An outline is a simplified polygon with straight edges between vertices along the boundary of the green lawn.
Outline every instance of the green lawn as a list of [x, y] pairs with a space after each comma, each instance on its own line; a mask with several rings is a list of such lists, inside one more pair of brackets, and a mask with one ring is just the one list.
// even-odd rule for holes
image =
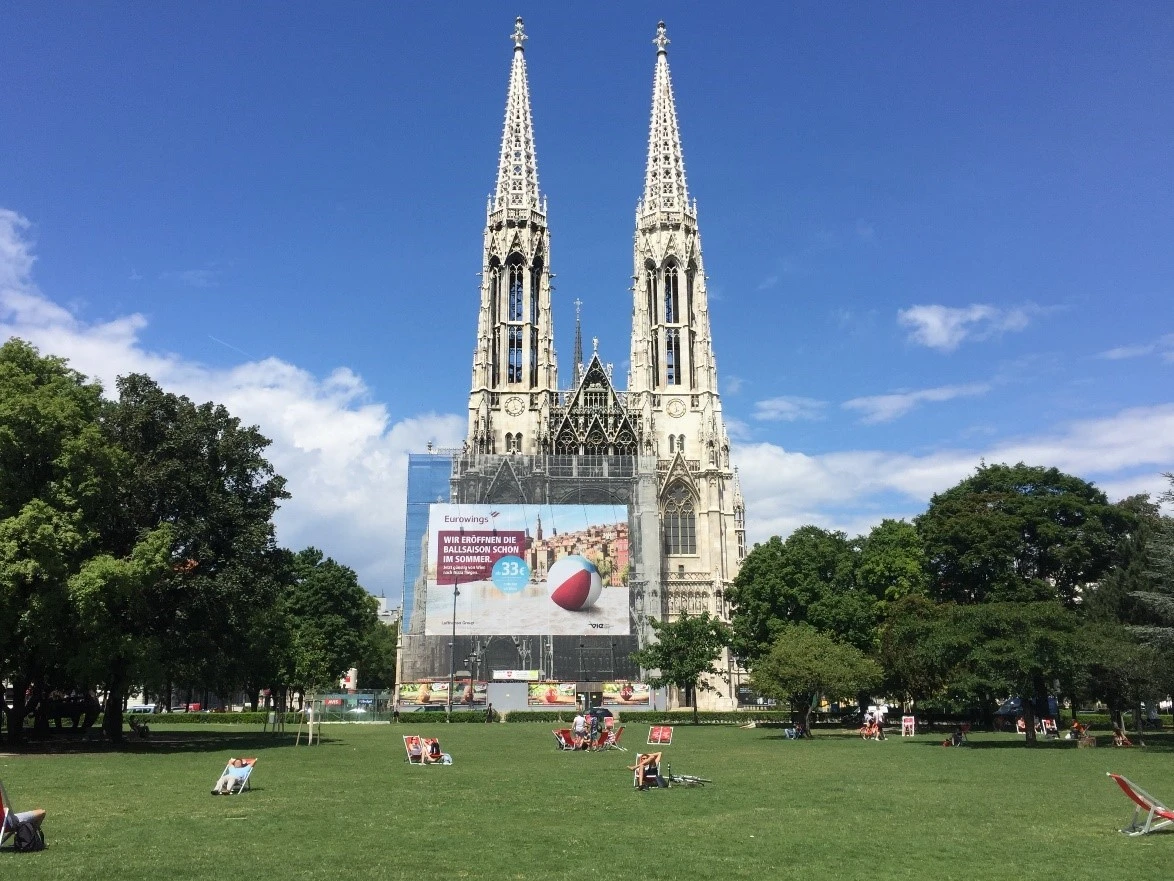
[[[559, 753], [546, 725], [431, 725], [327, 726], [323, 743], [309, 747], [239, 726], [159, 726], [150, 742], [117, 751], [62, 744], [54, 751], [0, 756], [0, 776], [19, 809], [45, 807], [48, 849], [40, 854], [0, 853], [0, 878], [39, 879], [302, 879], [473, 878], [518, 879], [648, 878], [965, 879], [1160, 877], [1174, 853], [1174, 834], [1131, 839], [1115, 831], [1128, 819], [1128, 803], [1104, 773], [1118, 770], [1161, 798], [1174, 799], [1174, 740], [1154, 736], [1145, 749], [1077, 749], [1068, 741], [1026, 750], [1013, 735], [973, 735], [969, 749], [942, 749], [939, 737], [867, 742], [845, 735], [823, 735], [806, 742], [784, 741], [777, 730], [678, 725], [673, 745], [663, 749], [675, 772], [712, 777], [713, 786], [635, 792], [627, 770], [648, 726], [631, 726], [623, 737], [632, 753]], [[231, 798], [208, 794], [229, 755], [259, 755], [253, 791]], [[408, 766], [403, 762], [402, 734], [437, 735], [456, 763], [447, 767]]]

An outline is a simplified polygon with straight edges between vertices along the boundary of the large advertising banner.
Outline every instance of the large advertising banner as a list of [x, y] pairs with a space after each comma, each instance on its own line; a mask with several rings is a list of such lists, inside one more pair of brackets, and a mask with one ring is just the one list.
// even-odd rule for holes
[[533, 683], [528, 686], [528, 706], [535, 707], [548, 707], [557, 709], [568, 707], [575, 707], [577, 703], [576, 683]]
[[[403, 708], [430, 706], [447, 706], [448, 696], [448, 681], [438, 681], [406, 682], [400, 684], [396, 703]], [[455, 680], [453, 705], [454, 709], [486, 708], [487, 700], [487, 683], [483, 681], [471, 681], [467, 679]]]
[[603, 682], [602, 705], [612, 707], [630, 707], [644, 709], [649, 707], [651, 694], [649, 684], [641, 683], [621, 681], [622, 682]]
[[629, 592], [629, 523], [626, 505], [475, 505], [435, 504], [430, 507], [426, 588], [427, 592], [425, 635], [448, 636], [456, 635], [609, 635], [630, 633]]

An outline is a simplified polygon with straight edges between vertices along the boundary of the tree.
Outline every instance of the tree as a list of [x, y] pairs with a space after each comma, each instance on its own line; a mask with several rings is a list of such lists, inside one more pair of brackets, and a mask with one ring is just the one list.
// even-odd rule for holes
[[117, 510], [116, 493], [125, 460], [103, 438], [98, 423], [105, 409], [100, 386], [67, 367], [62, 359], [41, 356], [35, 348], [14, 338], [0, 346], [0, 680], [10, 680], [15, 695], [11, 709], [1, 702], [8, 716], [10, 743], [22, 740], [27, 694], [34, 701], [65, 678], [75, 619], [67, 597], [66, 582], [93, 550], [112, 511]]
[[723, 622], [706, 612], [698, 616], [681, 615], [676, 621], [668, 622], [654, 620], [650, 622], [657, 640], [632, 654], [633, 661], [646, 671], [653, 671], [646, 678], [652, 687], [676, 686], [684, 695], [692, 695], [694, 723], [698, 721], [696, 691], [711, 691], [714, 687], [705, 677], [720, 675], [720, 671], [712, 664], [731, 641], [731, 631]]
[[858, 588], [853, 577], [857, 551], [842, 532], [829, 532], [814, 526], [803, 526], [784, 541], [777, 536], [757, 546], [747, 555], [729, 592], [735, 653], [751, 660], [767, 652], [785, 625], [804, 622], [862, 649], [870, 648], [876, 639], [876, 599]]
[[959, 629], [953, 619], [954, 604], [935, 604], [923, 595], [911, 594], [898, 600], [890, 606], [880, 634], [879, 660], [885, 673], [885, 684], [890, 693], [899, 694], [914, 702], [941, 695], [958, 677], [958, 666], [965, 656], [969, 634]]
[[1125, 512], [1109, 504], [1103, 493], [1090, 483], [1052, 469], [1021, 464], [980, 466], [976, 473], [952, 488], [933, 497], [927, 511], [915, 520], [925, 544], [931, 594], [937, 599], [959, 603], [1060, 601], [1070, 607], [1076, 605], [1085, 589], [1100, 580], [1111, 566], [1115, 546], [1130, 524]]
[[805, 706], [805, 726], [810, 730], [810, 716], [819, 697], [839, 698], [868, 690], [880, 683], [881, 668], [856, 647], [839, 641], [809, 625], [801, 623], [783, 626], [767, 654], [755, 660], [751, 673], [750, 686], [762, 695], [790, 702], [792, 707]]
[[394, 688], [396, 679], [396, 661], [398, 634], [397, 628], [386, 625], [379, 620], [367, 627], [360, 644], [357, 662], [360, 686], [364, 689], [382, 690]]
[[166, 523], [171, 530], [174, 565], [170, 574], [155, 584], [140, 608], [141, 617], [124, 621], [146, 644], [167, 648], [152, 664], [166, 691], [176, 681], [230, 689], [247, 684], [248, 659], [257, 655], [251, 639], [268, 628], [259, 620], [274, 613], [282, 583], [273, 578], [275, 545], [272, 518], [280, 500], [288, 497], [284, 482], [264, 456], [269, 440], [215, 403], [196, 404], [187, 398], [166, 392], [147, 376], [133, 375], [118, 379], [119, 400], [103, 423], [107, 438], [126, 454], [132, 466], [122, 487], [120, 505], [105, 542], [105, 550], [116, 559], [128, 559], [144, 533]]
[[871, 530], [861, 543], [855, 570], [856, 586], [877, 599], [879, 615], [883, 615], [887, 606], [907, 596], [924, 594], [927, 586], [926, 559], [924, 544], [915, 526], [906, 520], [885, 519]]
[[69, 581], [70, 599], [77, 613], [79, 639], [72, 662], [82, 681], [104, 683], [107, 696], [103, 711], [103, 730], [111, 740], [120, 740], [122, 735], [123, 705], [129, 686], [143, 674], [143, 666], [154, 654], [151, 634], [136, 632], [132, 622], [143, 621], [148, 598], [159, 583], [171, 576], [173, 569], [171, 550], [174, 540], [170, 527], [163, 526], [144, 535], [127, 558], [121, 560], [105, 554], [90, 558]]
[[1034, 698], [1046, 698], [1054, 681], [1071, 679], [1079, 662], [1078, 619], [1074, 613], [1055, 600], [1039, 602], [992, 602], [955, 608], [955, 617], [967, 638], [968, 650], [963, 662], [968, 674], [977, 677], [994, 693], [1021, 696], [1028, 746], [1035, 744]]
[[[1168, 650], [1174, 646], [1174, 518], [1160, 517], [1151, 523], [1149, 555], [1146, 560], [1148, 580], [1137, 579], [1129, 596], [1140, 606], [1137, 622], [1133, 622], [1133, 631], [1148, 642]], [[1174, 473], [1166, 473], [1170, 486], [1159, 498], [1167, 505], [1174, 506]]]
[[338, 680], [360, 657], [363, 639], [372, 625], [378, 624], [376, 600], [361, 587], [354, 571], [323, 555], [317, 548], [309, 547], [293, 556], [294, 583], [290, 586], [283, 602], [283, 608], [291, 622], [291, 653], [287, 663], [287, 682], [305, 691], [315, 690]]

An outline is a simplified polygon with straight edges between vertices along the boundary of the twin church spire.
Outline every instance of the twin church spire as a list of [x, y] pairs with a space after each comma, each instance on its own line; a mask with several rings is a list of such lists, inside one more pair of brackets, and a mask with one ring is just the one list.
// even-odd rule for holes
[[[550, 242], [545, 199], [540, 193], [522, 18], [517, 19], [512, 37], [513, 51], [496, 185], [487, 207], [479, 318], [469, 406], [468, 445], [473, 452], [541, 454], [565, 450], [559, 426], [574, 395], [558, 387], [551, 304]], [[689, 200], [679, 128], [667, 58], [668, 37], [663, 21], [657, 27], [653, 95], [644, 190], [637, 207], [633, 316], [627, 405], [639, 436], [625, 451], [664, 458], [687, 446], [699, 451], [706, 443], [714, 452], [709, 467], [728, 468], [728, 442], [721, 422], [695, 205]], [[589, 371], [581, 362], [581, 342], [577, 342], [571, 381], [577, 388]]]

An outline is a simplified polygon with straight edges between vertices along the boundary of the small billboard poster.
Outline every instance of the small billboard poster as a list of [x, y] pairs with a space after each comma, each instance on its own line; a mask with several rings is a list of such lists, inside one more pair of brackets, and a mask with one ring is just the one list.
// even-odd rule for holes
[[575, 707], [577, 704], [576, 683], [531, 683], [528, 687], [528, 705], [534, 707], [547, 707], [556, 709], [568, 707]]
[[397, 702], [401, 707], [439, 705], [447, 705], [448, 697], [448, 681], [431, 681], [405, 682], [400, 684], [397, 698]]
[[426, 636], [540, 634], [554, 635], [626, 635], [631, 632], [629, 602], [629, 517], [626, 505], [477, 505], [437, 504], [431, 505], [426, 566]]
[[602, 702], [604, 706], [643, 708], [649, 708], [651, 692], [648, 684], [622, 681], [603, 683]]

